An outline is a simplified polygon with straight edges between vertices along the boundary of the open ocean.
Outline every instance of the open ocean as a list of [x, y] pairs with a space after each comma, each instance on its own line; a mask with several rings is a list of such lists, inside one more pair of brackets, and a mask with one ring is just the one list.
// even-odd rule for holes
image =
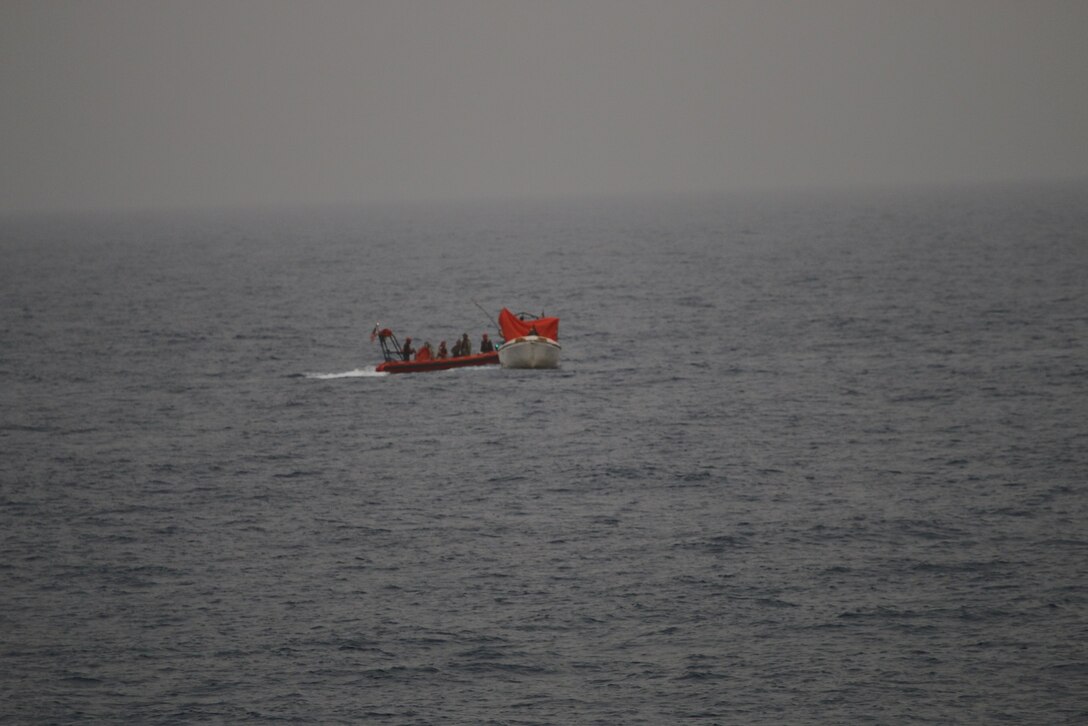
[[[1088, 723], [1088, 700], [1088, 183], [885, 192], [196, 213], [0, 217], [0, 723], [581, 724]], [[501, 307], [561, 316], [562, 367], [555, 371], [466, 370], [392, 376], [373, 373], [380, 354], [367, 335], [377, 321], [422, 343], [493, 330], [474, 300], [495, 316]]]

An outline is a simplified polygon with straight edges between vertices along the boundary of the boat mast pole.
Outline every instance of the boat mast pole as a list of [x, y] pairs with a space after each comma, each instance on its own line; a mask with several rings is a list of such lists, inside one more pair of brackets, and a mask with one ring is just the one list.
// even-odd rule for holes
[[502, 332], [501, 328], [496, 321], [478, 302], [473, 299], [472, 301], [474, 305], [484, 313], [493, 324], [495, 326], [497, 333], [501, 336]]

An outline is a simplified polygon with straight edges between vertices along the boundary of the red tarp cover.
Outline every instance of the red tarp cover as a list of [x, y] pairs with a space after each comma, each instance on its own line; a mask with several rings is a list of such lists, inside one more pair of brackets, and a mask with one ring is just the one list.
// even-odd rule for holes
[[546, 317], [535, 319], [520, 320], [507, 309], [503, 308], [499, 315], [499, 323], [505, 340], [510, 341], [516, 338], [530, 335], [530, 328], [535, 327], [538, 335], [554, 340], [558, 340], [559, 317]]

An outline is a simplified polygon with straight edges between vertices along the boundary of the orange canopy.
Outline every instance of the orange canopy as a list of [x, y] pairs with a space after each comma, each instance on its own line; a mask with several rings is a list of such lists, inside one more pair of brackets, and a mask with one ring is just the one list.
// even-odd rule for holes
[[554, 340], [558, 340], [559, 317], [544, 317], [536, 319], [521, 320], [507, 309], [503, 308], [500, 312], [498, 321], [501, 328], [504, 340], [508, 341], [531, 334], [530, 329], [535, 327], [536, 333], [541, 336]]

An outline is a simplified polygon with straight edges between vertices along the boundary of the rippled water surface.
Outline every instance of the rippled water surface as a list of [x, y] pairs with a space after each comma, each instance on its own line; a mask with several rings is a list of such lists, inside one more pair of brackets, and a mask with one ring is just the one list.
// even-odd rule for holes
[[[0, 720], [7, 722], [576, 723], [1084, 723], [1088, 714], [1088, 188], [1072, 186], [883, 195], [694, 199], [280, 212], [0, 219]], [[366, 338], [376, 320], [418, 341], [478, 337], [492, 325], [473, 300], [495, 315], [501, 306], [561, 316], [562, 369], [557, 371], [466, 370], [394, 376], [373, 373], [379, 352]]]

